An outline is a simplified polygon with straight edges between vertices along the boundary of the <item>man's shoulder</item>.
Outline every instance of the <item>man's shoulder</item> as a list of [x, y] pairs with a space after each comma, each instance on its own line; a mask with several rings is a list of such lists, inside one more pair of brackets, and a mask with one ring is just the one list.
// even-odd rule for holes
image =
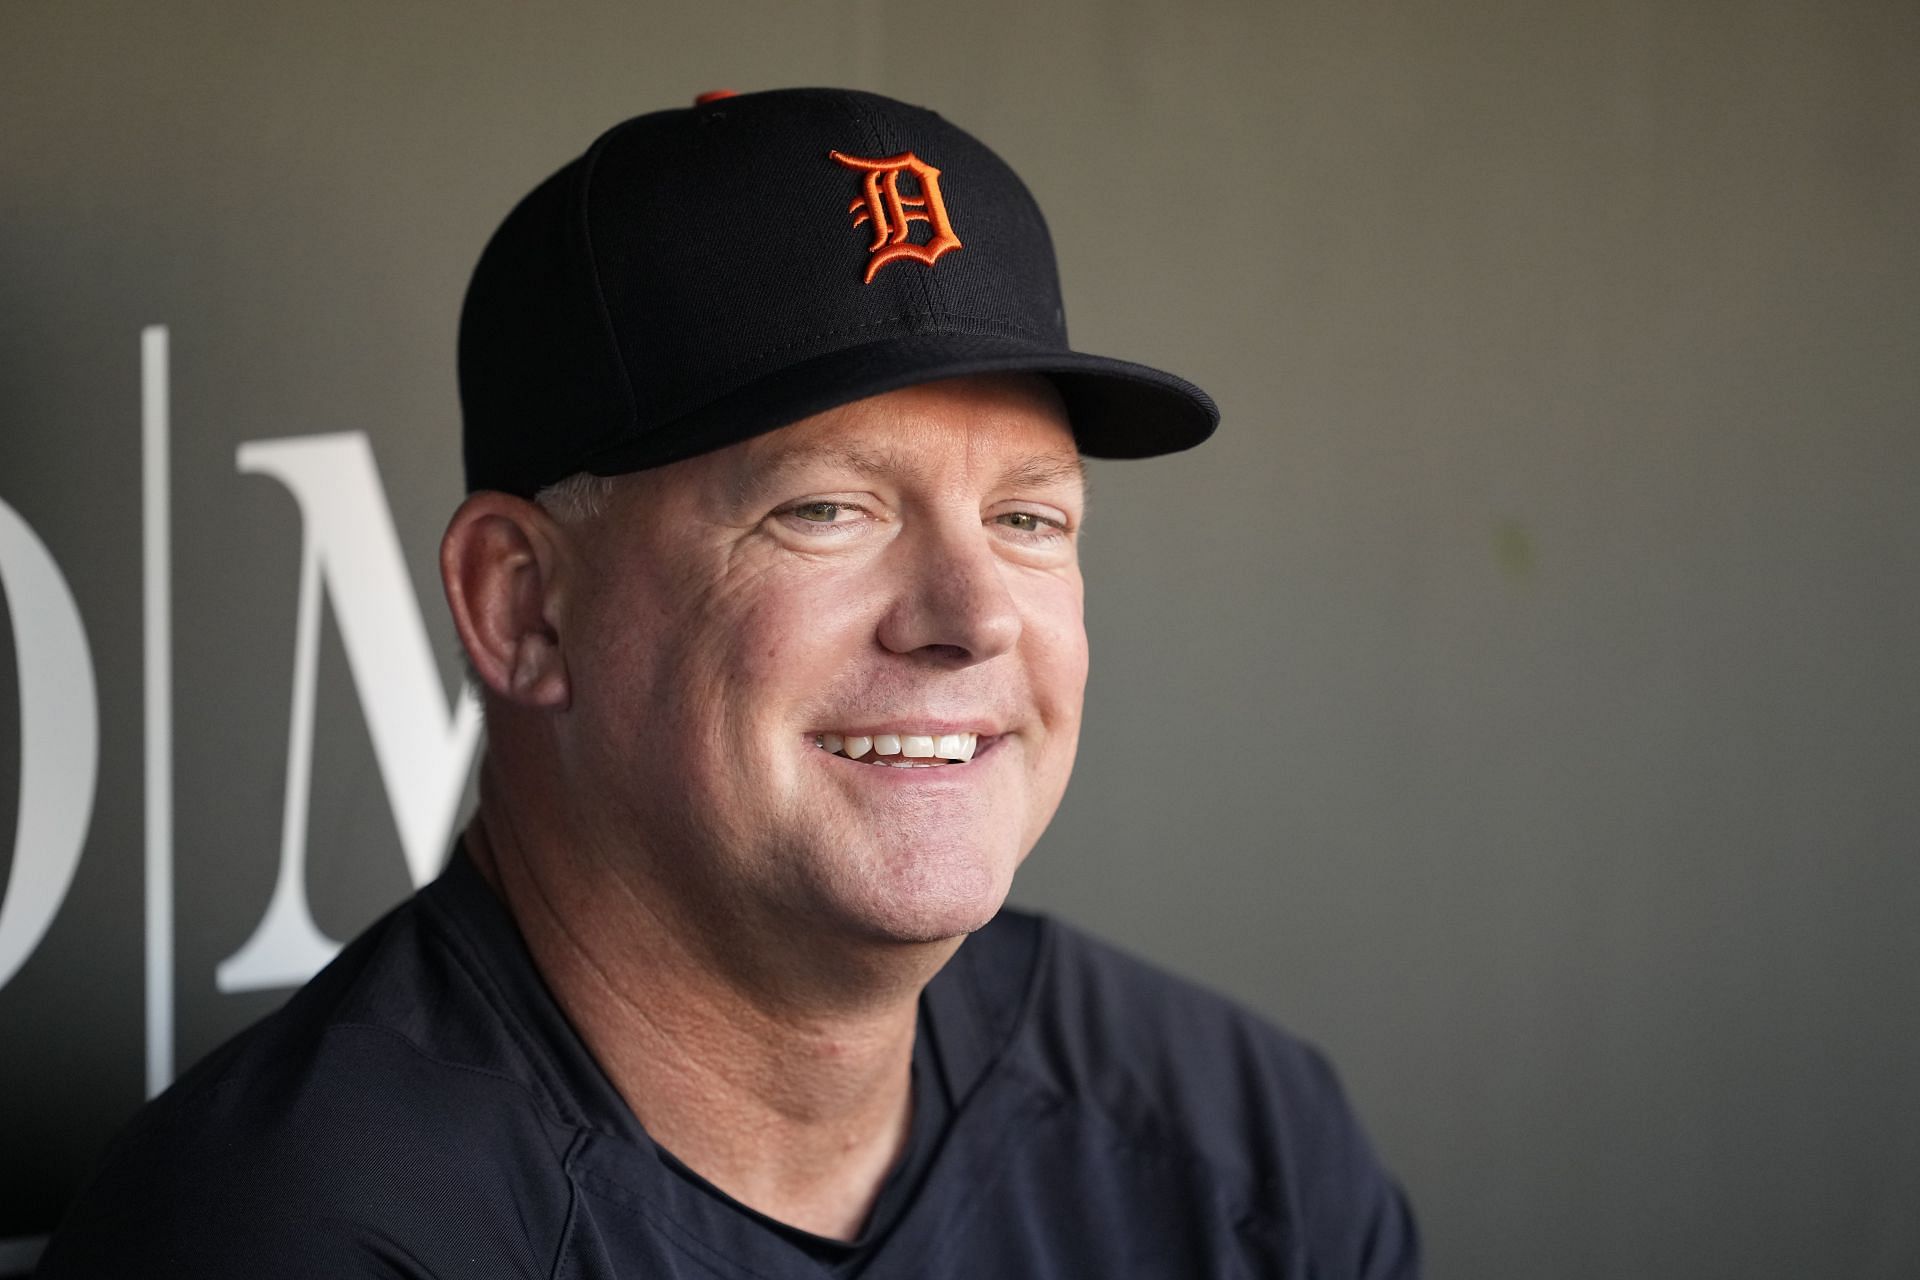
[[[553, 1113], [477, 971], [418, 896], [371, 927], [283, 1007], [224, 1043], [143, 1108], [112, 1146], [48, 1250], [44, 1275], [105, 1275], [138, 1259], [145, 1274], [244, 1274], [248, 1265], [272, 1263], [269, 1273], [305, 1275], [300, 1266], [339, 1270], [350, 1258], [376, 1258], [385, 1240], [440, 1241], [465, 1248], [485, 1238], [491, 1257], [522, 1257], [532, 1243], [518, 1214], [539, 1217], [573, 1129]], [[396, 1274], [434, 1273], [433, 1259], [396, 1259]], [[296, 1239], [303, 1257], [276, 1257]], [[419, 1220], [429, 1214], [447, 1218], [439, 1229]]]
[[494, 989], [497, 980], [435, 897], [437, 885], [395, 908], [369, 928], [279, 1009], [239, 1033], [182, 1075], [141, 1117], [142, 1124], [164, 1124], [181, 1117], [215, 1129], [244, 1124], [254, 1134], [338, 1125], [354, 1115], [376, 1122], [429, 1128], [478, 1093], [522, 1103], [535, 1110], [560, 1111], [530, 1061], [528, 1047]]
[[1316, 1046], [1223, 996], [1058, 920], [1012, 912], [992, 927], [1010, 937], [1032, 934], [1034, 961], [1019, 1030], [1009, 1047], [1009, 1068], [1026, 1074], [1067, 1108], [1110, 1134], [1109, 1150], [1152, 1161], [1172, 1161], [1213, 1185], [1224, 1199], [1275, 1224], [1305, 1252], [1338, 1273], [1406, 1276], [1417, 1268], [1417, 1237], [1402, 1195], [1386, 1174], [1327, 1057]]
[[1040, 940], [1026, 1039], [1036, 1062], [1069, 1093], [1093, 1095], [1125, 1125], [1175, 1131], [1219, 1161], [1244, 1161], [1249, 1133], [1284, 1119], [1294, 1142], [1313, 1137], [1301, 1130], [1311, 1118], [1347, 1110], [1341, 1087], [1325, 1056], [1312, 1044], [1220, 994], [1062, 921], [1042, 916], [1032, 920]]

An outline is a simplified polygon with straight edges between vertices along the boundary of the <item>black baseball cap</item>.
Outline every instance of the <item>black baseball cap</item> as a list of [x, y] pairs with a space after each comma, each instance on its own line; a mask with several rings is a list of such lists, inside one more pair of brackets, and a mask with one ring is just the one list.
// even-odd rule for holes
[[611, 475], [665, 464], [748, 438], [844, 403], [937, 378], [988, 372], [1042, 372], [1059, 386], [1081, 451], [1096, 457], [1143, 457], [1190, 448], [1213, 433], [1219, 413], [1205, 392], [1171, 373], [1070, 349], [1050, 238], [1040, 209], [1016, 174], [983, 144], [932, 112], [865, 92], [797, 88], [744, 95], [705, 95], [693, 107], [646, 114], [617, 125], [523, 199], [494, 234], [475, 269], [462, 312], [458, 353], [467, 487], [529, 495], [575, 472]]

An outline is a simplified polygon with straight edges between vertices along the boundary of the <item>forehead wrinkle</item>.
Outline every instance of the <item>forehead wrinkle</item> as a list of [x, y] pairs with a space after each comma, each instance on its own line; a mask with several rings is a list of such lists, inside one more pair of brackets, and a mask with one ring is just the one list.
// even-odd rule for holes
[[1084, 492], [1087, 482], [1086, 470], [1080, 455], [1076, 453], [1052, 453], [1030, 456], [1011, 465], [1002, 475], [1001, 481], [1004, 486], [1024, 488], [1045, 488], [1063, 484], [1078, 484]]
[[896, 452], [877, 450], [849, 441], [818, 441], [785, 447], [764, 461], [748, 456], [745, 464], [736, 475], [734, 488], [736, 498], [742, 501], [758, 497], [777, 487], [785, 476], [815, 466], [849, 471], [867, 478], [876, 478], [899, 472], [906, 464], [904, 457]]

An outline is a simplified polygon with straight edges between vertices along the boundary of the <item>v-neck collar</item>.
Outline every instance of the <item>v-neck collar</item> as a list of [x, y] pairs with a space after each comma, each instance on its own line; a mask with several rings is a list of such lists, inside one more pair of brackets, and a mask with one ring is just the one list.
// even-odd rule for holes
[[567, 1155], [568, 1172], [585, 1190], [645, 1215], [662, 1236], [710, 1270], [747, 1277], [847, 1274], [877, 1277], [896, 1271], [891, 1259], [907, 1258], [898, 1275], [915, 1274], [914, 1260], [941, 1238], [941, 1223], [966, 1203], [992, 1145], [952, 1141], [959, 1128], [1009, 1133], [1052, 1103], [1004, 1072], [1000, 1088], [990, 1088], [995, 1070], [1023, 1022], [1044, 948], [1042, 922], [1025, 914], [1004, 912], [961, 948], [923, 992], [919, 1028], [931, 1040], [924, 1060], [937, 1072], [950, 1106], [908, 1203], [855, 1251], [861, 1258], [823, 1262], [758, 1214], [716, 1189], [683, 1176], [666, 1163], [674, 1158], [652, 1140], [572, 1026], [539, 973], [508, 910], [459, 845], [441, 877], [422, 895], [525, 1062], [528, 1083], [558, 1121], [581, 1131]]

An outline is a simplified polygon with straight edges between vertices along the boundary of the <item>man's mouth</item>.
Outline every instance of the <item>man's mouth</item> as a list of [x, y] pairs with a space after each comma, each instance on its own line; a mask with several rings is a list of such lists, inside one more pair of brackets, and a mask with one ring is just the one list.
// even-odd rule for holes
[[868, 735], [846, 735], [824, 731], [814, 737], [815, 745], [832, 754], [841, 755], [856, 762], [899, 768], [931, 768], [967, 762], [973, 758], [979, 746], [981, 736], [976, 733], [941, 733], [887, 732]]

